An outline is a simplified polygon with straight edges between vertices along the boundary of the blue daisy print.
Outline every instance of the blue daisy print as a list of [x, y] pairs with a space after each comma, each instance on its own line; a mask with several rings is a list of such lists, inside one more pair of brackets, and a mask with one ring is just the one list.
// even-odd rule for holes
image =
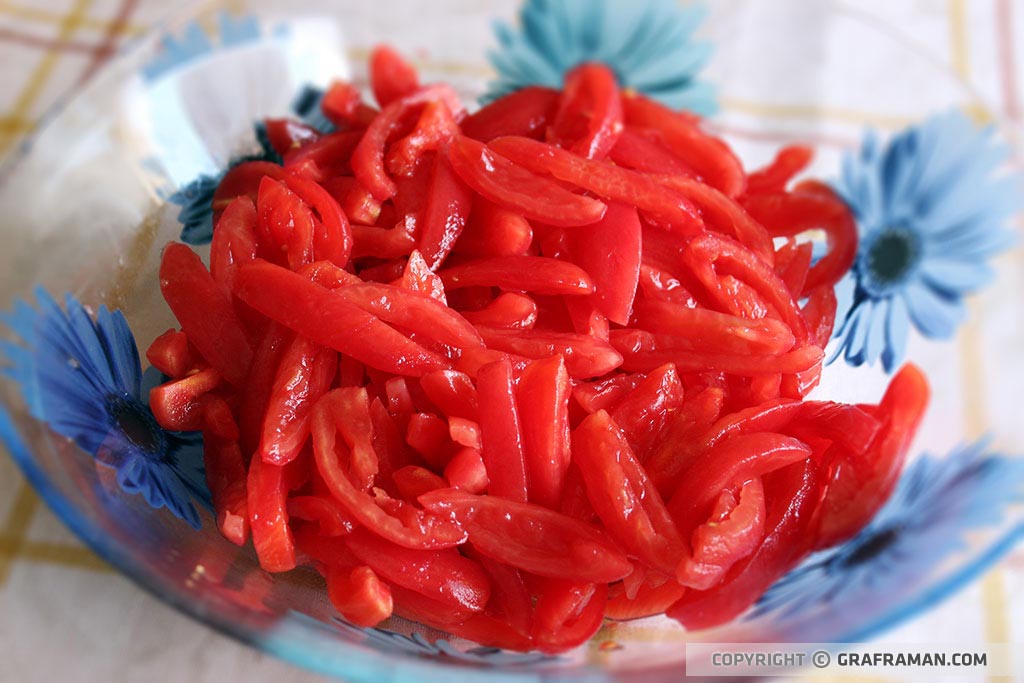
[[261, 35], [261, 28], [255, 15], [239, 16], [235, 17], [225, 11], [217, 14], [217, 34], [219, 38], [216, 44], [198, 22], [193, 21], [187, 24], [179, 35], [168, 34], [163, 37], [161, 45], [163, 49], [157, 57], [143, 67], [142, 74], [148, 80], [152, 80], [214, 52], [218, 46], [229, 47], [246, 44], [259, 39]]
[[928, 338], [948, 339], [966, 316], [963, 297], [981, 288], [994, 276], [986, 261], [1012, 243], [1012, 234], [1005, 225], [1020, 207], [1021, 179], [1017, 175], [999, 173], [1008, 156], [1007, 146], [999, 141], [992, 128], [976, 128], [964, 114], [955, 111], [934, 117], [898, 134], [883, 146], [874, 133], [867, 134], [858, 153], [846, 156], [836, 188], [855, 214], [860, 236], [858, 255], [850, 275], [839, 289], [846, 301], [833, 336], [840, 340], [830, 362], [842, 355], [850, 365], [872, 364], [880, 358], [887, 373], [901, 363], [911, 325]]
[[[815, 554], [767, 591], [748, 618], [770, 617], [782, 637], [813, 638], [822, 624], [865, 623], [857, 614], [880, 611], [904, 596], [953, 554], [967, 547], [966, 533], [1000, 523], [1013, 505], [1024, 503], [1024, 459], [989, 452], [985, 440], [958, 448], [944, 458], [923, 455], [909, 465], [888, 502], [861, 532], [843, 545]], [[909, 611], [938, 602], [958, 588], [962, 580], [969, 579], [995, 561], [1024, 535], [1024, 522], [971, 564], [920, 597], [926, 603], [905, 608]], [[860, 640], [900, 616], [889, 614], [885, 623], [877, 621], [859, 632], [841, 634], [845, 643]]]
[[488, 98], [494, 98], [530, 85], [561, 87], [565, 73], [582, 62], [602, 62], [614, 70], [622, 87], [632, 88], [671, 107], [689, 110], [702, 115], [713, 114], [718, 108], [710, 85], [695, 78], [710, 56], [711, 45], [694, 41], [692, 34], [704, 16], [704, 7], [698, 4], [681, 5], [677, 0], [527, 0], [520, 11], [518, 29], [499, 22], [495, 30], [501, 48], [488, 55], [499, 77], [489, 88]]
[[323, 89], [308, 84], [303, 86], [299, 93], [293, 101], [291, 107], [293, 112], [300, 121], [326, 134], [334, 132], [337, 127], [322, 113], [321, 103], [325, 93]]
[[176, 220], [182, 225], [181, 240], [185, 243], [196, 246], [211, 243], [213, 235], [213, 199], [216, 190], [227, 171], [239, 164], [249, 161], [267, 161], [278, 164], [282, 163], [282, 159], [269, 143], [262, 121], [254, 126], [255, 137], [261, 148], [261, 152], [233, 160], [224, 172], [216, 175], [203, 174], [179, 189], [168, 197], [168, 202], [181, 207]]
[[[181, 241], [196, 246], [211, 243], [213, 234], [213, 213], [212, 202], [215, 191], [227, 170], [243, 162], [258, 160], [280, 164], [284, 161], [270, 143], [263, 121], [254, 124], [254, 133], [260, 149], [258, 153], [233, 160], [224, 172], [216, 175], [203, 174], [168, 196], [168, 202], [181, 207], [176, 220], [182, 225]], [[333, 132], [336, 128], [321, 112], [320, 103], [324, 94], [323, 90], [306, 84], [292, 103], [292, 111], [299, 120], [323, 133]]]
[[[67, 295], [64, 309], [41, 288], [36, 290], [37, 309], [24, 300], [16, 300], [13, 310], [0, 314], [0, 319], [22, 342], [0, 340], [0, 359], [6, 360], [0, 371], [17, 383], [31, 416], [47, 423], [53, 431], [71, 440], [105, 466], [116, 469], [118, 485], [127, 493], [140, 495], [156, 510], [163, 506], [195, 528], [200, 528], [200, 519], [194, 501], [209, 506], [210, 497], [203, 472], [201, 436], [166, 431], [157, 424], [145, 400], [143, 376], [135, 340], [122, 313], [100, 306], [94, 319], [74, 297]], [[155, 385], [161, 378], [145, 378]]]

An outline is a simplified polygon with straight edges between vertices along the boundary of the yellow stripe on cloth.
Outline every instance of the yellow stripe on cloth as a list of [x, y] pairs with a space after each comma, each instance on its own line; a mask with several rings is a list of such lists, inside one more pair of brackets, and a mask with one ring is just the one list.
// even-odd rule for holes
[[0, 552], [0, 588], [6, 583], [14, 559], [18, 557], [25, 543], [29, 528], [39, 502], [38, 496], [26, 482], [22, 482], [19, 488], [13, 505], [4, 524], [2, 535], [7, 541], [4, 547], [4, 552]]
[[[15, 4], [4, 0], [0, 0], [0, 16], [6, 15], [16, 19], [41, 23], [59, 25], [66, 19], [65, 14], [27, 5]], [[98, 19], [90, 17], [83, 17], [80, 23], [81, 28], [103, 33], [111, 32], [115, 35], [132, 37], [136, 37], [146, 32], [147, 27], [136, 24], [120, 23], [112, 20]]]
[[948, 22], [950, 42], [950, 63], [957, 76], [966, 82], [969, 78], [970, 72], [970, 64], [967, 31], [967, 8], [965, 0], [948, 0]]
[[[984, 367], [982, 362], [981, 311], [979, 306], [975, 305], [969, 308], [969, 323], [961, 330], [962, 356], [962, 393], [964, 405], [964, 420], [969, 439], [978, 438], [987, 432], [989, 425], [986, 396], [984, 385]], [[1003, 572], [997, 567], [987, 573], [981, 581], [982, 605], [985, 643], [990, 644], [1005, 644], [1011, 642], [1009, 619], [1006, 608], [1007, 597]], [[989, 676], [988, 680], [994, 682], [1009, 681], [1009, 677]]]
[[0, 557], [7, 557], [26, 561], [86, 570], [98, 572], [113, 572], [112, 567], [102, 560], [86, 547], [46, 542], [26, 540], [0, 535]]
[[725, 111], [730, 110], [763, 118], [780, 119], [813, 119], [872, 126], [885, 129], [897, 129], [912, 123], [915, 119], [909, 117], [885, 114], [851, 109], [810, 104], [782, 104], [758, 102], [726, 97], [720, 98], [720, 104]]
[[[60, 48], [51, 48], [44, 53], [43, 57], [29, 76], [27, 83], [16, 99], [8, 115], [12, 120], [26, 120], [30, 118], [31, 109], [41, 94], [42, 90], [59, 61], [61, 54]], [[71, 10], [60, 23], [56, 41], [65, 41], [71, 38], [81, 25], [87, 14], [92, 0], [77, 0]], [[6, 153], [19, 137], [10, 131], [0, 130], [0, 155]]]

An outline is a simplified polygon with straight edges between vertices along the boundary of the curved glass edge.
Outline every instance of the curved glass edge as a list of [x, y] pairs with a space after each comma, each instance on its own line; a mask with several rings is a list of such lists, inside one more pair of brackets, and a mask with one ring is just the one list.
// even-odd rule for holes
[[[32, 457], [31, 452], [21, 439], [9, 414], [0, 405], [0, 441], [4, 442], [27, 479], [57, 516], [101, 558], [119, 569], [141, 587], [183, 613], [209, 624], [224, 633], [312, 671], [362, 681], [443, 680], [447, 682], [467, 680], [524, 681], [547, 680], [543, 673], [513, 673], [505, 671], [470, 670], [424, 660], [402, 663], [376, 652], [367, 654], [378, 661], [366, 661], [341, 648], [327, 637], [312, 636], [307, 628], [284, 621], [281, 628], [268, 633], [255, 631], [205, 612], [180, 596], [163, 591], [132, 559], [107, 542], [98, 528], [75, 514], [75, 509], [52, 485]], [[1016, 544], [1024, 539], [1024, 525], [1019, 525], [995, 541], [969, 563], [957, 569], [913, 599], [870, 623], [844, 634], [837, 642], [854, 642], [871, 638], [944, 601], [978, 577], [1008, 553]], [[0, 166], [0, 181], [4, 172], [16, 165], [22, 154], [16, 153]], [[65, 107], [67, 100], [60, 100], [46, 116], [51, 116]], [[595, 678], [583, 677], [570, 680], [602, 680], [602, 675]], [[141, 40], [130, 47], [137, 48], [146, 40]]]

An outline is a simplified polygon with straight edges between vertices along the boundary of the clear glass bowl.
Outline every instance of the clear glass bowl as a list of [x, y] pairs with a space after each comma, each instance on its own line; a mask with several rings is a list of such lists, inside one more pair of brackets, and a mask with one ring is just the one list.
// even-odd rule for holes
[[[368, 48], [383, 40], [414, 56], [425, 80], [449, 80], [471, 100], [482, 93], [490, 72], [484, 57], [493, 40], [490, 25], [494, 17], [512, 18], [515, 4], [440, 0], [425, 6], [405, 0], [368, 3], [360, 0], [228, 0], [200, 5], [171, 19], [160, 33], [142, 39], [53, 114], [0, 178], [0, 306], [5, 309], [39, 284], [56, 297], [69, 291], [84, 303], [122, 309], [142, 349], [173, 320], [160, 297], [156, 275], [161, 246], [180, 235], [179, 207], [167, 198], [202, 174], [214, 174], [231, 159], [255, 150], [252, 123], [259, 118], [286, 114], [299, 87], [347, 76], [364, 85]], [[1024, 534], [1020, 507], [977, 526], [937, 564], [926, 566], [838, 608], [819, 592], [795, 595], [800, 610], [762, 610], [712, 632], [687, 633], [666, 618], [606, 625], [586, 647], [556, 658], [479, 649], [396, 620], [385, 630], [360, 630], [337, 620], [316, 574], [302, 569], [274, 577], [261, 571], [250, 548], [239, 549], [222, 540], [205, 510], [200, 531], [123, 491], [93, 458], [33, 419], [10, 383], [2, 384], [3, 400], [13, 418], [0, 420], [0, 432], [27, 477], [61, 519], [97, 553], [167, 603], [226, 633], [309, 669], [360, 681], [559, 680], [677, 680], [682, 671], [683, 643], [693, 639], [718, 641], [838, 641], [866, 637], [928, 608], [977, 575]], [[713, 121], [751, 167], [765, 161], [781, 143], [807, 139], [820, 145], [813, 173], [834, 176], [842, 149], [856, 142], [866, 124], [889, 130], [950, 107], [962, 107], [982, 118], [996, 119], [992, 108], [895, 27], [881, 25], [846, 3], [736, 1], [715, 3], [702, 32], [716, 47], [706, 78], [718, 86], [724, 109]], [[1003, 444], [1024, 444], [1024, 426], [1006, 400], [1024, 378], [1024, 360], [1010, 351], [1024, 335], [1020, 297], [1024, 266], [1019, 251], [998, 261], [1001, 282], [972, 303], [972, 318], [958, 346], [913, 340], [908, 354], [928, 372], [936, 389], [933, 405], [913, 452], [942, 453], [969, 437], [991, 430]], [[834, 365], [816, 395], [851, 401], [877, 399], [886, 379], [879, 370], [851, 370]]]

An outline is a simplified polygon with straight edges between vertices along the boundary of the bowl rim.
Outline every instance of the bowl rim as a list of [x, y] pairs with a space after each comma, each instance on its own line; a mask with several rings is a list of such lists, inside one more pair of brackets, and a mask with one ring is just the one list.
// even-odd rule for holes
[[[157, 580], [90, 521], [75, 514], [75, 507], [54, 487], [33, 456], [7, 406], [0, 402], [0, 439], [26, 479], [53, 512], [87, 547], [153, 597], [193, 620], [231, 638], [314, 673], [368, 683], [380, 681], [458, 683], [483, 680], [517, 683], [552, 680], [594, 683], [610, 678], [606, 671], [587, 664], [571, 669], [555, 669], [471, 668], [457, 662], [404, 656], [397, 657], [372, 647], [359, 651], [344, 643], [323, 638], [317, 642], [335, 651], [329, 653], [324, 647], [295, 647], [295, 640], [275, 630], [257, 630], [202, 608], [201, 604], [164, 589]], [[120, 69], [133, 62], [167, 36], [211, 7], [209, 0], [191, 0], [162, 12], [142, 34], [126, 41], [83, 87], [69, 88], [40, 115], [31, 133], [19, 140], [17, 147], [0, 164], [0, 189], [27, 158], [37, 140], [47, 134], [56, 119], [110, 79], [120, 76]], [[870, 639], [932, 608], [974, 581], [1024, 540], [1024, 521], [998, 536], [970, 562], [895, 609], [853, 629], [835, 642], [858, 642]], [[888, 39], [927, 59], [935, 69], [958, 83], [1001, 129], [1010, 123], [998, 114], [978, 89], [938, 61], [902, 31], [888, 30]], [[865, 21], [865, 15], [856, 8], [838, 0], [828, 0], [828, 4], [879, 31], [879, 24]]]

